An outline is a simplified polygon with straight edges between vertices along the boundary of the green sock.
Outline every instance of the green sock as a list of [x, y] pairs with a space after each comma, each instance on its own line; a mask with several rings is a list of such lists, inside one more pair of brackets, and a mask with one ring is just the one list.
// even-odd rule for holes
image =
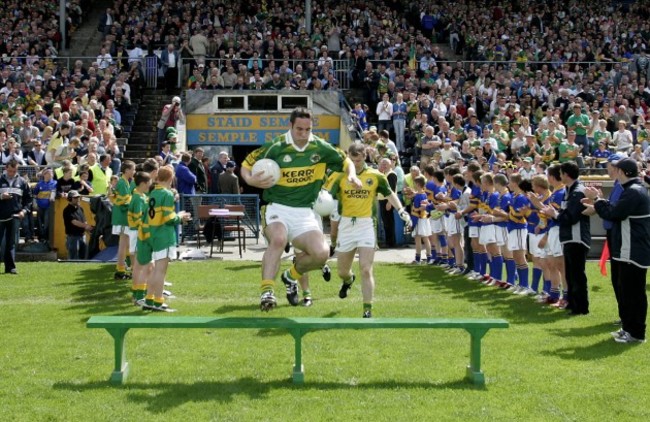
[[363, 310], [366, 311], [371, 311], [372, 309], [372, 303], [363, 303]]
[[312, 297], [311, 296], [310, 290], [303, 290], [302, 294], [304, 298], [308, 297]]

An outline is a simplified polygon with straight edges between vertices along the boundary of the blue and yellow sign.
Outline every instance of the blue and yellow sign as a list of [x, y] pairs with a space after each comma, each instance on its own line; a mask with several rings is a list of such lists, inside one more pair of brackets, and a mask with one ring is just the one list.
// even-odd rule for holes
[[[288, 131], [290, 127], [289, 114], [251, 114], [194, 114], [187, 117], [186, 126], [187, 134], [186, 138], [188, 146], [225, 145], [261, 145]], [[313, 133], [333, 144], [338, 145], [340, 141], [340, 117], [333, 115], [319, 115], [314, 117], [313, 128]]]

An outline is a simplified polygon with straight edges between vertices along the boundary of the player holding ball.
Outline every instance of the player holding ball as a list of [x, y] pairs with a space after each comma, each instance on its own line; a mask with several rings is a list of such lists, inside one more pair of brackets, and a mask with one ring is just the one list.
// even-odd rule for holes
[[[312, 112], [306, 108], [298, 107], [290, 115], [291, 128], [288, 132], [277, 137], [270, 143], [263, 146], [248, 155], [241, 168], [241, 175], [245, 182], [251, 186], [264, 189], [263, 198], [268, 204], [261, 210], [263, 225], [263, 231], [268, 243], [268, 247], [263, 256], [260, 306], [263, 311], [268, 311], [277, 305], [274, 289], [274, 282], [280, 267], [280, 260], [286, 244], [290, 242], [301, 251], [296, 257], [295, 263], [282, 274], [281, 278], [286, 288], [287, 298], [292, 307], [299, 304], [298, 286], [297, 282], [304, 273], [321, 268], [330, 255], [321, 229], [312, 208], [323, 184], [327, 168], [338, 173], [345, 171], [348, 182], [360, 189], [361, 183], [356, 176], [353, 163], [327, 142], [312, 134]], [[276, 162], [281, 170], [281, 176], [277, 183], [273, 184], [273, 176], [263, 171], [256, 173], [252, 171], [255, 163], [262, 159], [270, 159]]]

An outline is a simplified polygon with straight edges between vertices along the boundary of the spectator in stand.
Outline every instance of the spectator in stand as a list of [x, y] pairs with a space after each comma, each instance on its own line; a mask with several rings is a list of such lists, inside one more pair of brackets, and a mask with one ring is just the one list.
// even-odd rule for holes
[[226, 165], [226, 171], [222, 172], [219, 176], [218, 181], [219, 189], [219, 193], [223, 194], [238, 195], [241, 193], [239, 184], [239, 180], [237, 176], [234, 172], [237, 164], [233, 161], [228, 161]]
[[195, 189], [196, 193], [201, 194], [208, 193], [207, 184], [207, 177], [206, 172], [204, 166], [202, 162], [204, 151], [202, 148], [198, 147], [193, 150], [193, 157], [188, 167], [191, 172], [196, 176], [196, 182]]
[[228, 153], [225, 151], [221, 151], [218, 155], [216, 162], [210, 169], [211, 187], [210, 193], [215, 194], [221, 193], [219, 190], [219, 178], [221, 174], [225, 172], [227, 168], [227, 164], [230, 160]]
[[181, 55], [175, 50], [174, 44], [171, 43], [167, 45], [167, 49], [160, 54], [160, 64], [162, 68], [163, 75], [165, 75], [165, 89], [167, 90], [167, 94], [173, 94], [178, 86], [178, 69], [181, 64]]
[[176, 173], [177, 187], [179, 194], [192, 195], [196, 193], [195, 187], [197, 182], [197, 178], [195, 174], [189, 169], [189, 165], [192, 160], [192, 156], [188, 153], [183, 153], [181, 156], [181, 161], [178, 165], [176, 169]]
[[162, 113], [157, 125], [158, 131], [158, 147], [157, 151], [161, 150], [162, 143], [165, 139], [167, 132], [167, 128], [176, 127], [177, 123], [185, 123], [185, 116], [182, 110], [180, 97], [176, 96], [171, 99], [172, 100], [171, 104], [168, 104], [163, 107]]

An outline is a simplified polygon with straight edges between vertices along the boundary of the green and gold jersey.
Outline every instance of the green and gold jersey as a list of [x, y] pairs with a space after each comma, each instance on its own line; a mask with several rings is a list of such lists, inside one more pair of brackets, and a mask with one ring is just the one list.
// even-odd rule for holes
[[333, 185], [331, 191], [333, 196], [339, 200], [339, 214], [344, 217], [354, 217], [358, 218], [369, 217], [375, 217], [376, 213], [375, 204], [378, 193], [386, 197], [391, 195], [392, 191], [385, 175], [375, 169], [370, 168], [364, 165], [363, 170], [356, 175], [362, 183], [362, 188], [358, 189], [351, 184], [343, 173], [339, 173], [339, 177]]
[[115, 196], [112, 200], [113, 204], [111, 220], [112, 225], [127, 226], [128, 224], [128, 220], [127, 216], [132, 193], [135, 188], [135, 183], [124, 178], [125, 177], [120, 177], [115, 188]]
[[277, 137], [273, 141], [250, 153], [242, 165], [250, 171], [257, 160], [266, 158], [275, 161], [281, 169], [281, 176], [277, 184], [265, 190], [262, 198], [269, 203], [276, 203], [288, 206], [311, 208], [316, 199], [325, 179], [326, 171], [342, 172], [346, 156], [339, 150], [325, 141], [313, 135], [303, 151], [299, 151], [294, 145], [291, 134], [288, 132]]
[[580, 154], [581, 146], [577, 144], [570, 144], [567, 142], [563, 142], [558, 146], [559, 154], [559, 162], [562, 163], [574, 160]]
[[148, 209], [148, 199], [146, 194], [134, 191], [129, 205], [128, 212], [128, 225], [131, 230], [138, 230], [142, 224], [142, 220], [144, 216]]
[[139, 239], [148, 242], [153, 251], [159, 251], [176, 245], [176, 238], [174, 226], [180, 223], [180, 217], [176, 214], [175, 209], [174, 194], [169, 190], [160, 186], [156, 186], [153, 191], [149, 194], [146, 211], [142, 220], [139, 232]]

